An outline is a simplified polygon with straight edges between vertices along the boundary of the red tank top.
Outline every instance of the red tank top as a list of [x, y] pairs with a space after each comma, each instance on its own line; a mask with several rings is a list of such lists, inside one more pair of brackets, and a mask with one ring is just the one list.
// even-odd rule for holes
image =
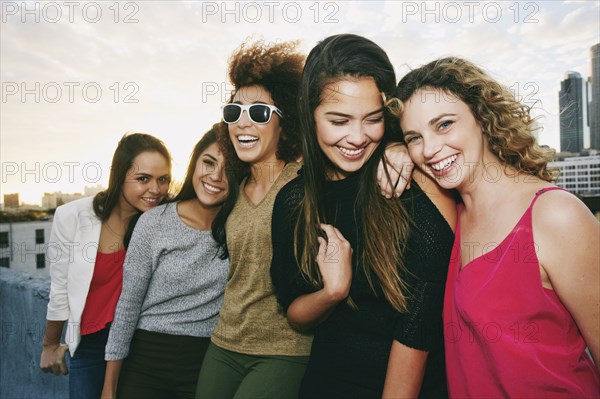
[[87, 335], [102, 330], [109, 323], [113, 321], [115, 309], [122, 289], [123, 265], [126, 251], [123, 249], [112, 253], [97, 253], [94, 269], [94, 271], [81, 320], [81, 335]]
[[461, 246], [460, 225], [458, 221], [446, 287], [444, 306], [444, 333], [449, 395], [454, 398], [490, 398], [494, 397], [529, 398], [553, 398], [558, 397], [587, 398], [600, 396], [600, 380], [598, 372], [586, 350], [586, 345], [574, 321], [553, 290], [544, 288], [542, 284], [532, 231], [532, 208], [539, 195], [546, 191], [559, 188], [554, 187], [538, 191], [530, 205], [514, 228], [496, 248], [474, 259], [461, 269]]

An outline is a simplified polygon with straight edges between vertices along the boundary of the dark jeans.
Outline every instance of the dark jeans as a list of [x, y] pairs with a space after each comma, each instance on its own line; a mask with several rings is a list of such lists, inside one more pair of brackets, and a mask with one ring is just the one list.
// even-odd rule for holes
[[117, 388], [117, 395], [118, 399], [141, 398], [148, 399], [169, 398], [194, 398], [198, 374], [207, 348], [210, 342], [210, 338], [172, 335], [137, 329], [132, 340], [129, 356], [124, 361]]
[[106, 345], [109, 333], [109, 327], [92, 334], [82, 336], [80, 343], [74, 355], [70, 360], [69, 375], [69, 394], [71, 399], [98, 399], [101, 395], [105, 377], [106, 363], [104, 359]]

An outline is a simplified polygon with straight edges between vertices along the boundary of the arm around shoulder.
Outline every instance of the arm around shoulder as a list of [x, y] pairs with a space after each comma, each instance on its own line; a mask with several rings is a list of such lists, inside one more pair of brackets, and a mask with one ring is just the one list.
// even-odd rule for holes
[[457, 216], [456, 203], [450, 192], [442, 188], [429, 176], [425, 174], [419, 169], [415, 168], [413, 175], [413, 179], [436, 207], [448, 223], [453, 232], [455, 231]]
[[379, 162], [377, 170], [377, 181], [382, 194], [388, 199], [394, 196], [399, 198], [405, 189], [410, 189], [410, 183], [414, 165], [410, 157], [405, 143], [401, 142], [391, 142], [386, 145], [385, 154]]

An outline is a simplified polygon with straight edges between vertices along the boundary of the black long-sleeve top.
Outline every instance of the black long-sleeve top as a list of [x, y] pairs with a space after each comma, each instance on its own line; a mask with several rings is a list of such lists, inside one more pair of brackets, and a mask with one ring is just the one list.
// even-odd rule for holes
[[[359, 309], [352, 309], [345, 301], [338, 304], [327, 318], [316, 327], [310, 358], [300, 390], [300, 398], [380, 398], [383, 390], [391, 346], [394, 339], [409, 347], [429, 352], [427, 367], [420, 397], [447, 397], [443, 348], [442, 310], [446, 275], [454, 237], [451, 228], [435, 206], [414, 181], [400, 199], [413, 219], [408, 245], [404, 257], [410, 275], [404, 276], [410, 288], [407, 313], [399, 313], [387, 302], [374, 274], [375, 292], [370, 288], [357, 250], [362, 242], [362, 227], [357, 218], [356, 200], [358, 192], [359, 174], [357, 173], [343, 180], [326, 182], [326, 222], [338, 228], [354, 249], [352, 257], [353, 273], [349, 294]], [[294, 256], [294, 229], [298, 207], [304, 195], [304, 178], [301, 174], [281, 189], [275, 201], [272, 223], [273, 251], [271, 274], [278, 300], [284, 312], [297, 297], [319, 290], [304, 279]]]

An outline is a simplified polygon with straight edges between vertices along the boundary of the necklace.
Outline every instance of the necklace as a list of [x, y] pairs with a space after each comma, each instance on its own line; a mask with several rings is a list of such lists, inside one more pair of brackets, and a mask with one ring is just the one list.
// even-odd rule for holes
[[116, 236], [122, 239], [124, 237], [124, 233], [122, 234], [117, 233], [113, 228], [111, 228], [110, 224], [107, 220], [105, 224], [108, 229]]

